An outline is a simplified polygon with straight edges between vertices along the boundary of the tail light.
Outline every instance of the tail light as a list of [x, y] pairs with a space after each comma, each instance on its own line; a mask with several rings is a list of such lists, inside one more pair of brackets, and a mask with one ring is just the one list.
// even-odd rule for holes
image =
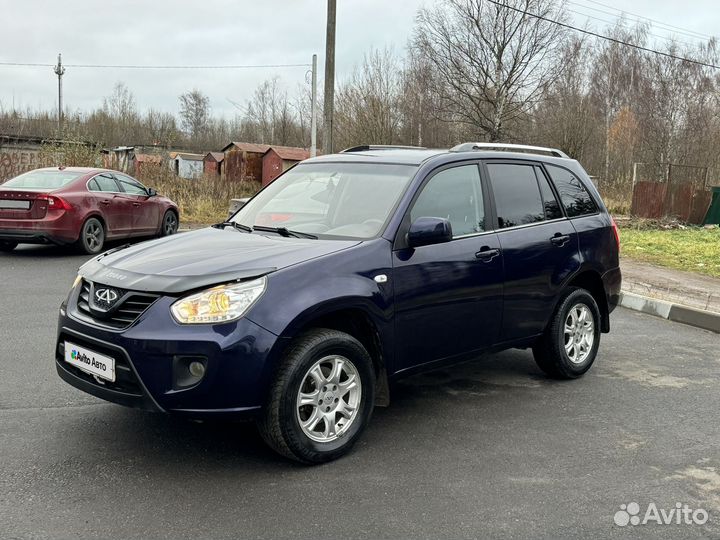
[[618, 226], [613, 218], [611, 218], [612, 222], [612, 225], [615, 238], [618, 249], [619, 252], [620, 250], [620, 238]]
[[60, 197], [57, 196], [44, 194], [37, 197], [37, 201], [38, 200], [46, 201], [48, 205], [48, 209], [64, 210], [67, 211], [72, 210], [72, 206], [66, 201]]

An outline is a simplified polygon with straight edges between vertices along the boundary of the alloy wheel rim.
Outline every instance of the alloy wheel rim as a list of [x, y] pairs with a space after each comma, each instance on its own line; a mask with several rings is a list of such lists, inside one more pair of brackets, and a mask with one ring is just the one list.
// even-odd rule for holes
[[566, 353], [570, 361], [575, 364], [582, 364], [588, 357], [593, 347], [595, 336], [595, 328], [594, 317], [588, 306], [582, 303], [578, 303], [571, 308], [566, 316], [564, 328], [564, 344]]
[[101, 242], [101, 238], [102, 232], [100, 227], [97, 223], [91, 222], [86, 226], [85, 235], [86, 242], [88, 246], [91, 250], [95, 250], [100, 246]]
[[343, 436], [357, 418], [362, 394], [362, 385], [358, 370], [348, 358], [336, 354], [319, 359], [306, 373], [302, 380], [296, 401], [296, 416], [303, 433], [313, 441], [324, 443], [331, 442]]
[[166, 234], [170, 234], [174, 233], [176, 225], [176, 221], [174, 215], [170, 214], [166, 217], [165, 222], [165, 232]]

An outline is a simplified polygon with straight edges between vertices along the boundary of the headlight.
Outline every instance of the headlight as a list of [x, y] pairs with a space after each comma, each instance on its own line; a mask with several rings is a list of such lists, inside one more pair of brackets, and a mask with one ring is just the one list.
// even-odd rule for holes
[[181, 324], [202, 324], [232, 321], [241, 318], [265, 290], [267, 280], [264, 276], [258, 279], [246, 282], [221, 285], [183, 298], [172, 304], [171, 311], [175, 319]]
[[73, 290], [82, 280], [82, 276], [79, 274], [78, 274], [75, 279], [72, 285], [71, 290]]

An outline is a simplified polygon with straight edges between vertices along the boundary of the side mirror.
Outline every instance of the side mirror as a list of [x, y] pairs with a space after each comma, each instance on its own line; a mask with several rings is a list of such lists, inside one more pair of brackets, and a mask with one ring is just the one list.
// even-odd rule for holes
[[149, 197], [153, 197], [157, 195], [157, 191], [156, 190], [152, 188], [148, 188], [148, 195]]
[[419, 217], [411, 225], [407, 235], [407, 239], [409, 247], [414, 248], [422, 246], [443, 243], [451, 241], [453, 236], [451, 223], [447, 219], [434, 217]]

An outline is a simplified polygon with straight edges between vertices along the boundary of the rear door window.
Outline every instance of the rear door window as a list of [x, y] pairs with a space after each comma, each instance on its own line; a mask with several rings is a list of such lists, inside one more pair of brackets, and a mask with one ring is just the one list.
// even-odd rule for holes
[[535, 170], [540, 188], [545, 212], [545, 218], [548, 220], [563, 218], [563, 214], [559, 203], [551, 187], [547, 178], [540, 168], [536, 167]]
[[592, 198], [580, 180], [572, 173], [566, 169], [551, 165], [545, 165], [557, 190], [564, 206], [569, 217], [574, 217], [591, 214], [598, 212], [597, 206]]
[[542, 198], [533, 166], [524, 164], [488, 163], [487, 166], [494, 196], [498, 221], [497, 225], [500, 229], [544, 221], [546, 216]]
[[97, 176], [90, 182], [88, 187], [91, 191], [110, 192], [119, 192], [120, 190], [114, 178], [109, 175], [103, 174]]

